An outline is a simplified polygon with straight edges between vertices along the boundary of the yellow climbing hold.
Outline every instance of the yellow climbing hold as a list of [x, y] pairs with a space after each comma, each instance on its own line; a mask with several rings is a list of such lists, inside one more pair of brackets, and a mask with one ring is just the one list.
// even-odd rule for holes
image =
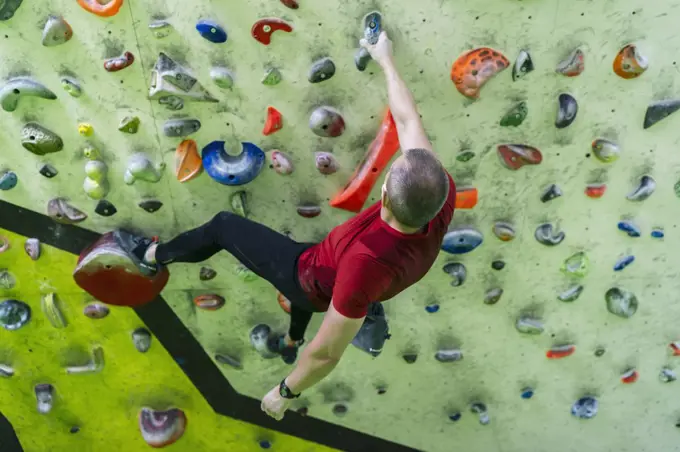
[[78, 131], [81, 136], [89, 137], [93, 135], [94, 131], [93, 127], [91, 124], [87, 123], [80, 123], [78, 126]]

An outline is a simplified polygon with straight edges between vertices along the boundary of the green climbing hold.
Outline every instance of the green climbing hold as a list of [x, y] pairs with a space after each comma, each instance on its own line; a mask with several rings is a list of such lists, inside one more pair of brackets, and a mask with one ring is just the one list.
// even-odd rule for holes
[[678, 181], [674, 186], [674, 191], [676, 195], [676, 196], [680, 198], [680, 181]]
[[128, 116], [123, 118], [119, 126], [118, 130], [122, 132], [131, 134], [135, 134], [139, 131], [140, 120], [137, 116], [132, 117]]
[[589, 260], [584, 252], [578, 252], [566, 259], [563, 264], [561, 269], [564, 273], [575, 276], [582, 277], [588, 273], [589, 269]]
[[469, 150], [465, 150], [461, 152], [456, 156], [456, 160], [460, 162], [467, 162], [476, 156], [475, 152]]
[[525, 101], [522, 101], [517, 104], [504, 115], [500, 121], [500, 125], [504, 127], [516, 127], [520, 125], [526, 118], [528, 114], [528, 109], [527, 105]]
[[282, 75], [280, 71], [276, 68], [270, 68], [266, 71], [262, 80], [262, 84], [268, 86], [273, 86], [279, 84], [282, 80]]
[[237, 265], [234, 270], [235, 274], [245, 282], [250, 282], [254, 281], [258, 279], [258, 275], [253, 272], [249, 269], [243, 265]]

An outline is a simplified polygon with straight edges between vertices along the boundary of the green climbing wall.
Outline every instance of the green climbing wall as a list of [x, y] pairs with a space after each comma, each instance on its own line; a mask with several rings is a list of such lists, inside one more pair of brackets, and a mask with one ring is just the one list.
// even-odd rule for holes
[[[20, 176], [16, 189], [0, 192], [0, 199], [43, 213], [50, 198], [65, 197], [89, 216], [80, 226], [101, 232], [128, 225], [165, 239], [210, 219], [217, 211], [230, 208], [229, 197], [239, 189], [247, 190], [251, 218], [302, 241], [316, 241], [352, 214], [327, 207], [327, 200], [344, 186], [376, 132], [387, 101], [381, 72], [372, 62], [364, 73], [356, 70], [353, 60], [364, 14], [378, 8], [394, 41], [397, 63], [416, 98], [429, 135], [459, 187], [474, 186], [480, 191], [476, 208], [455, 213], [451, 227], [473, 226], [484, 234], [484, 244], [467, 255], [442, 254], [428, 276], [385, 305], [393, 336], [377, 359], [351, 347], [334, 373], [297, 403], [309, 406], [309, 415], [427, 451], [615, 450], [632, 451], [672, 449], [677, 442], [679, 411], [676, 382], [662, 383], [658, 376], [663, 367], [675, 368], [679, 359], [670, 357], [668, 343], [680, 339], [676, 323], [680, 310], [675, 300], [677, 239], [674, 186], [680, 174], [675, 148], [678, 117], [672, 116], [648, 129], [642, 129], [646, 108], [651, 102], [680, 97], [673, 49], [680, 49], [674, 12], [680, 2], [665, 0], [658, 8], [640, 0], [614, 2], [483, 0], [475, 2], [301, 2], [299, 10], [288, 9], [278, 1], [127, 1], [115, 17], [102, 19], [65, 0], [48, 3], [26, 0], [12, 19], [0, 23], [1, 76], [29, 75], [56, 93], [59, 99], [21, 98], [16, 111], [2, 113], [0, 165]], [[220, 365], [229, 381], [242, 393], [259, 399], [290, 370], [278, 360], [263, 360], [249, 347], [248, 332], [258, 322], [285, 329], [286, 317], [276, 303], [276, 291], [263, 281], [243, 282], [232, 257], [220, 254], [206, 264], [219, 272], [216, 280], [200, 282], [198, 265], [173, 265], [171, 281], [162, 295], [211, 356], [219, 352], [239, 357], [242, 371]], [[230, 153], [238, 154], [241, 142], [253, 142], [265, 151], [278, 149], [293, 157], [295, 173], [283, 176], [268, 167], [251, 183], [237, 188], [219, 185], [206, 174], [182, 184], [174, 176], [174, 151], [180, 140], [162, 135], [164, 121], [177, 117], [198, 118], [203, 127], [191, 136], [201, 148], [213, 140], [224, 140]], [[535, 69], [515, 82], [506, 69], [485, 85], [477, 101], [461, 96], [450, 79], [451, 64], [464, 52], [484, 45], [503, 53], [512, 64], [522, 48], [530, 52]], [[186, 68], [219, 103], [189, 102], [178, 112], [148, 98], [150, 75], [161, 51]], [[109, 200], [117, 209], [116, 216], [102, 217], [83, 191], [86, 144], [95, 146], [108, 166]], [[21, 127], [32, 120], [61, 135], [65, 150], [39, 158], [21, 147]], [[340, 138], [319, 138], [308, 129], [309, 113], [319, 105], [331, 105], [341, 112], [348, 127]], [[541, 149], [542, 163], [512, 171], [501, 164], [495, 146], [505, 143], [524, 144]], [[649, 70], [627, 81], [613, 73], [612, 62], [622, 46], [633, 43], [649, 61]], [[154, 165], [166, 164], [160, 182], [122, 182], [129, 156], [144, 151]], [[74, 38], [59, 47], [42, 47], [40, 34], [49, 14], [61, 14], [73, 28]], [[635, 315], [625, 320], [607, 311], [604, 294], [614, 286], [635, 294], [640, 305]], [[280, 17], [294, 25], [293, 33], [275, 32], [268, 47], [250, 37], [251, 25], [263, 17]], [[554, 127], [559, 93], [570, 93], [580, 105], [575, 121], [563, 130]], [[333, 59], [338, 70], [332, 79], [314, 85], [306, 80], [311, 63], [326, 55]], [[198, 19], [214, 19], [228, 31], [228, 42], [214, 45], [194, 30]], [[571, 404], [583, 395], [596, 396], [601, 405], [597, 417], [583, 421], [570, 415]], [[556, 73], [555, 67], [577, 47], [584, 51], [585, 71], [575, 78]], [[609, 164], [596, 159], [590, 144], [600, 137], [619, 144], [621, 158]], [[567, 235], [558, 246], [546, 247], [533, 239], [536, 228], [549, 221]], [[584, 250], [591, 268], [584, 277], [566, 275], [559, 270], [567, 257]], [[196, 310], [190, 299], [199, 293], [220, 293], [228, 303], [216, 312]], [[542, 335], [524, 336], [514, 328], [517, 317], [528, 312], [546, 323]], [[517, 128], [504, 128], [498, 124], [505, 111], [524, 99], [529, 117]], [[656, 193], [640, 203], [626, 199], [645, 174], [656, 180]], [[326, 177], [315, 169], [314, 152], [333, 152], [341, 169]], [[284, 129], [268, 137], [261, 133], [269, 105], [283, 113]], [[135, 63], [119, 72], [105, 72], [103, 62], [126, 51], [134, 53]], [[465, 264], [468, 279], [458, 288], [441, 268], [451, 261]], [[209, 77], [213, 67], [226, 67], [233, 73], [233, 89], [219, 88]], [[460, 347], [463, 361], [442, 364], [433, 358], [438, 348]], [[497, 220], [511, 223], [517, 237], [505, 243], [491, 233]], [[560, 360], [545, 359], [551, 346], [575, 344], [575, 354]], [[147, 26], [162, 17], [173, 26], [169, 36], [157, 40]], [[297, 216], [296, 205], [318, 202], [323, 212], [313, 220]], [[82, 97], [72, 98], [59, 85], [66, 74], [82, 84]], [[492, 422], [483, 426], [469, 409], [471, 402], [485, 402]], [[138, 134], [121, 133], [117, 126], [126, 115], [141, 119]], [[261, 84], [266, 69], [278, 67], [284, 80], [274, 87]], [[558, 295], [576, 283], [585, 287], [574, 302], [559, 302]], [[642, 231], [636, 239], [616, 229], [621, 220], [632, 220]], [[585, 196], [586, 185], [606, 182], [606, 192], [599, 200]], [[557, 184], [564, 195], [544, 204], [540, 196], [549, 184]], [[137, 206], [144, 199], [159, 199], [164, 207], [149, 214]], [[504, 294], [494, 306], [483, 303], [486, 292], [501, 287]], [[636, 261], [618, 273], [613, 270], [616, 260], [631, 254]], [[633, 367], [640, 379], [629, 386], [620, 381], [623, 372]], [[78, 123], [91, 123], [95, 134], [87, 139], [78, 134]], [[343, 418], [334, 417], [331, 407], [341, 401], [350, 408]], [[38, 173], [45, 162], [60, 172], [49, 180]], [[525, 401], [519, 394], [527, 385], [535, 389], [534, 398]], [[455, 158], [464, 149], [476, 153], [467, 163]], [[666, 228], [663, 240], [651, 237], [652, 228]], [[405, 363], [403, 353], [419, 353], [416, 363]], [[318, 315], [307, 334], [310, 339], [322, 318]], [[505, 261], [504, 270], [491, 269], [495, 260]], [[429, 304], [440, 304], [436, 314], [424, 310]], [[458, 411], [464, 413], [457, 423], [448, 418]]]

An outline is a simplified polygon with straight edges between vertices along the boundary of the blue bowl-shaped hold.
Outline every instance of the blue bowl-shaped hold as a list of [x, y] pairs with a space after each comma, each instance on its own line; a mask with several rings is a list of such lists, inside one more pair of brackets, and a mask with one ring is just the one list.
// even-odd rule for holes
[[258, 176], [264, 167], [266, 157], [264, 152], [254, 144], [246, 142], [242, 143], [242, 152], [238, 155], [234, 156], [227, 154], [224, 148], [225, 141], [213, 141], [203, 148], [202, 153], [202, 160], [204, 168], [207, 173], [211, 178], [224, 185], [228, 185], [233, 186], [246, 184], [250, 182]]
[[0, 190], [4, 191], [9, 190], [13, 188], [17, 185], [18, 179], [17, 174], [11, 171], [9, 171], [0, 175]]
[[632, 263], [635, 259], [635, 257], [631, 255], [627, 255], [629, 256], [625, 256], [618, 259], [613, 267], [614, 271], [620, 271], [622, 270]]
[[462, 254], [469, 253], [480, 245], [483, 241], [483, 236], [478, 230], [471, 228], [457, 228], [445, 234], [441, 248], [444, 251], [453, 254]]
[[521, 394], [521, 398], [526, 399], [530, 399], [533, 397], [534, 393], [533, 389], [529, 388], [526, 388], [522, 390]]
[[270, 449], [272, 445], [270, 441], [266, 440], [260, 440], [259, 443], [260, 448], [265, 449]]
[[425, 309], [428, 313], [435, 313], [439, 311], [440, 307], [438, 304], [433, 304], [426, 306]]
[[663, 229], [659, 228], [654, 228], [651, 233], [651, 237], [659, 239], [662, 238], [664, 238], [665, 234]]
[[454, 422], [456, 422], [461, 419], [462, 415], [460, 412], [456, 412], [449, 415], [449, 419]]
[[216, 43], [223, 43], [227, 41], [227, 34], [224, 28], [215, 22], [208, 20], [200, 20], [196, 25], [196, 29], [202, 37], [211, 42]]
[[618, 224], [618, 229], [626, 233], [631, 237], [640, 237], [641, 233], [640, 229], [631, 221], [620, 221]]

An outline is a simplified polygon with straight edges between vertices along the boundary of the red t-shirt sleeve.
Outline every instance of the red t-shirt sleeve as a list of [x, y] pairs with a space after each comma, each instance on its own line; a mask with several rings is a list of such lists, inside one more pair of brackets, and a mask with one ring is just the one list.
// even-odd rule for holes
[[338, 266], [332, 299], [333, 306], [342, 315], [349, 318], [361, 318], [367, 315], [369, 305], [373, 302], [378, 301], [380, 296], [384, 294], [389, 287], [394, 276], [388, 267], [368, 255], [355, 255], [342, 260]]

